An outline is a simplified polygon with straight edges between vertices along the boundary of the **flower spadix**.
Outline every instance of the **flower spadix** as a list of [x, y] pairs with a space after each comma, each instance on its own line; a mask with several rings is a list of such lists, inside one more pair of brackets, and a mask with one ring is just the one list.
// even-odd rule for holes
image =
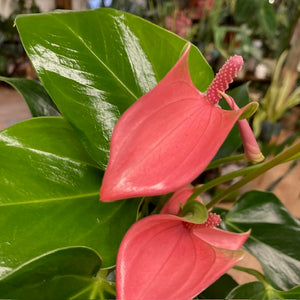
[[188, 46], [181, 58], [157, 86], [143, 96], [124, 113], [116, 124], [112, 135], [109, 161], [100, 192], [100, 200], [109, 201], [139, 196], [151, 196], [171, 192], [176, 190], [195, 179], [205, 168], [214, 156], [224, 141], [234, 124], [246, 110], [251, 110], [251, 104], [241, 109], [226, 111], [216, 105], [221, 97], [218, 91], [225, 91], [243, 64], [242, 60], [237, 56], [227, 62], [213, 81], [206, 94], [202, 93], [194, 86], [189, 73], [188, 58], [190, 46]]
[[249, 232], [240, 234], [228, 232], [214, 227], [220, 223], [220, 217], [215, 214], [209, 214], [206, 222], [199, 224], [173, 214], [172, 213], [180, 210], [179, 203], [183, 204], [192, 193], [191, 189], [185, 187], [174, 194], [163, 209], [161, 214], [149, 216], [135, 223], [126, 234], [120, 246], [117, 259], [116, 274], [117, 299], [128, 300], [159, 299], [191, 299], [209, 286], [243, 257], [243, 251], [239, 250], [249, 235]]

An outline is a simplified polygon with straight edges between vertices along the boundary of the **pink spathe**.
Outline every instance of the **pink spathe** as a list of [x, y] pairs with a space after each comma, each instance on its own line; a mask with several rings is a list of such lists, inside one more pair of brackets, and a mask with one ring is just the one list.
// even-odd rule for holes
[[[183, 187], [177, 190], [174, 194], [163, 207], [160, 212], [162, 214], [167, 214], [178, 215], [181, 207], [185, 204], [187, 198], [188, 199], [189, 198], [193, 191], [193, 186], [190, 184], [188, 184]], [[199, 197], [196, 199], [199, 200]]]
[[[124, 237], [118, 252], [116, 274], [117, 299], [123, 300], [148, 299], [156, 300], [165, 299], [191, 299], [209, 286], [243, 257], [243, 251], [239, 250], [249, 235], [249, 232], [240, 234], [227, 232], [214, 227], [220, 220], [218, 215], [210, 214], [208, 220], [203, 224], [195, 224], [175, 215], [169, 214], [160, 214], [146, 217], [133, 225]], [[182, 189], [175, 193], [170, 200], [171, 204], [167, 203], [168, 208], [161, 211], [173, 210], [175, 204], [181, 196], [186, 195], [179, 201], [183, 204], [192, 193], [192, 189], [187, 195], [185, 187], [184, 194]]]
[[[215, 86], [208, 89], [209, 97], [197, 90], [190, 77], [188, 65], [189, 46], [176, 64], [154, 89], [143, 96], [124, 113], [117, 123], [112, 134], [110, 156], [107, 169], [104, 176], [99, 198], [103, 201], [112, 201], [132, 197], [158, 195], [174, 191], [195, 179], [206, 167], [215, 155], [235, 123], [246, 108], [229, 111], [221, 109], [217, 105], [218, 99], [215, 98]], [[227, 66], [229, 72], [225, 79], [231, 82], [237, 71], [237, 66], [232, 70]], [[223, 84], [223, 89], [228, 88]]]
[[238, 120], [238, 125], [241, 138], [242, 138], [245, 155], [246, 159], [255, 163], [256, 163], [260, 162], [264, 160], [264, 157], [258, 145], [252, 130], [247, 120], [240, 120], [239, 122]]

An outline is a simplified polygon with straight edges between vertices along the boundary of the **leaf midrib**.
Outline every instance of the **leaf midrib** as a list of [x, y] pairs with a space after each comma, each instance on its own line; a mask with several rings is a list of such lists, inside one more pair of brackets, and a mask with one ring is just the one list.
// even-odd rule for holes
[[116, 80], [135, 100], [139, 98], [126, 86], [124, 82], [119, 79], [118, 77], [107, 64], [105, 64], [103, 60], [99, 57], [96, 54], [86, 43], [79, 35], [78, 36], [71, 27], [60, 19], [57, 15], [53, 14], [52, 16], [60, 23], [64, 25], [84, 46], [104, 67]]
[[84, 194], [80, 194], [69, 196], [60, 197], [44, 199], [39, 199], [26, 201], [10, 203], [0, 203], [0, 209], [1, 207], [16, 206], [20, 205], [37, 204], [42, 203], [42, 204], [50, 202], [60, 201], [67, 200], [79, 199], [92, 197], [95, 196], [99, 196], [99, 190], [97, 190], [97, 191], [89, 193]]

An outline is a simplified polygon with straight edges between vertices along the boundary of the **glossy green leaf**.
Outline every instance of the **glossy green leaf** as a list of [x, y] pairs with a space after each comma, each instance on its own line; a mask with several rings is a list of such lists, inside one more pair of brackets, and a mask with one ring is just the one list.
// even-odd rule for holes
[[44, 88], [38, 81], [21, 78], [15, 78], [1, 77], [0, 75], [0, 81], [3, 81], [9, 84], [17, 90], [22, 96], [26, 102], [28, 106], [33, 117], [44, 116], [61, 116], [57, 108]]
[[1, 278], [0, 283], [0, 298], [3, 299], [11, 298], [16, 299], [41, 299], [45, 300], [62, 299], [100, 299], [100, 295], [107, 294], [106, 285], [110, 285], [110, 289], [114, 291], [114, 284], [106, 281], [101, 276], [101, 258], [96, 252], [89, 248], [83, 247], [68, 247], [70, 248], [57, 249], [42, 255], [22, 265], [12, 272]]
[[29, 260], [44, 253], [58, 248], [72, 246], [85, 246], [93, 248], [100, 253], [105, 267], [114, 265], [119, 244], [126, 231], [135, 220], [137, 207], [137, 202], [133, 200], [106, 204], [99, 201], [99, 191], [103, 173], [89, 156], [78, 139], [76, 133], [63, 118], [55, 117], [44, 117], [31, 119], [15, 125], [0, 132], [0, 207], [0, 268], [15, 268]]
[[234, 289], [227, 295], [225, 299], [227, 300], [232, 299], [254, 299], [258, 300], [269, 299], [266, 293], [265, 287], [263, 283], [254, 281], [256, 282], [250, 282], [239, 286]]
[[[77, 129], [84, 144], [91, 155], [104, 170], [108, 161], [110, 137], [115, 124], [122, 113], [141, 96], [153, 88], [166, 74], [177, 61], [182, 53], [186, 41], [171, 33], [136, 16], [112, 9], [100, 9], [81, 12], [56, 12], [46, 14], [19, 16], [16, 21], [23, 45], [34, 66], [39, 77], [49, 94], [67, 120]], [[190, 66], [192, 79], [198, 88], [203, 91], [207, 88], [213, 77], [212, 71], [197, 48], [193, 45], [190, 55]]]
[[225, 220], [226, 227], [231, 231], [240, 232], [244, 232], [251, 229], [251, 234], [244, 246], [250, 253], [258, 259], [261, 264], [267, 279], [275, 288], [286, 290], [291, 289], [300, 283], [300, 222], [291, 215], [277, 198], [271, 193], [256, 191], [252, 191], [243, 195], [227, 214]]
[[[293, 288], [288, 291], [278, 291], [278, 293], [282, 299], [300, 299], [300, 285], [297, 286]], [[274, 300], [274, 297], [273, 298]]]
[[250, 299], [263, 300], [286, 299], [300, 299], [300, 286], [294, 288], [288, 291], [280, 291], [276, 290], [269, 286], [264, 285], [262, 282], [250, 282], [239, 286], [234, 289], [226, 296], [225, 300], [234, 299]]
[[[242, 141], [240, 136], [239, 131], [237, 124], [235, 124], [224, 142], [218, 152], [214, 158], [214, 160], [228, 156], [230, 156], [235, 151], [242, 145]], [[248, 83], [247, 83], [240, 86], [229, 91], [228, 93], [235, 101], [239, 107], [243, 107], [249, 103]], [[220, 102], [220, 106], [226, 109], [230, 109], [228, 105], [224, 99], [223, 98]]]
[[197, 299], [225, 299], [229, 292], [235, 288], [238, 284], [230, 275], [226, 274], [222, 276], [210, 286], [206, 289], [199, 295], [198, 295]]

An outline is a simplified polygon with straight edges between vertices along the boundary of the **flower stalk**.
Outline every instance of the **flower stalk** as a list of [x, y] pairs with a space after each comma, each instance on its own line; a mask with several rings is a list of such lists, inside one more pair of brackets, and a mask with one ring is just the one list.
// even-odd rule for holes
[[211, 202], [210, 201], [206, 206], [208, 210], [224, 199], [230, 194], [251, 181], [269, 170], [274, 167], [280, 164], [287, 162], [292, 159], [295, 159], [296, 156], [299, 156], [300, 150], [300, 143], [298, 143], [281, 153], [269, 161], [259, 164], [261, 165], [254, 166], [253, 170], [251, 171], [243, 178], [239, 181], [231, 186], [226, 190], [220, 193], [213, 198]]

